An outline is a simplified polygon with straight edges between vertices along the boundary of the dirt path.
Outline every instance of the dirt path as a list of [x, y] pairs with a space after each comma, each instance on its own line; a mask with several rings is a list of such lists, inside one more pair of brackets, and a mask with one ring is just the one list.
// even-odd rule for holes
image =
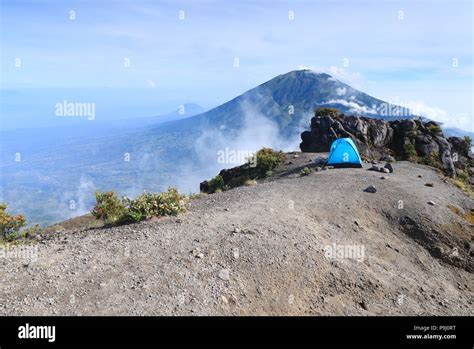
[[[400, 314], [473, 315], [471, 244], [473, 237], [472, 226], [462, 217], [462, 213], [474, 208], [474, 202], [458, 189], [443, 182], [431, 168], [404, 162], [394, 163], [394, 174], [385, 174], [359, 169], [332, 169], [313, 173], [305, 177], [280, 171], [274, 180], [207, 196], [193, 201], [190, 211], [180, 216], [107, 229], [69, 231], [38, 244], [38, 260], [29, 262], [20, 258], [0, 258], [0, 315], [213, 315], [217, 314], [328, 315], [377, 315]], [[418, 229], [400, 224], [405, 216], [419, 223]], [[346, 248], [342, 255], [329, 258], [328, 251], [335, 251]], [[363, 191], [369, 184], [377, 188], [376, 194]], [[299, 165], [308, 160], [298, 157]], [[455, 213], [452, 207], [458, 207], [461, 213]]]

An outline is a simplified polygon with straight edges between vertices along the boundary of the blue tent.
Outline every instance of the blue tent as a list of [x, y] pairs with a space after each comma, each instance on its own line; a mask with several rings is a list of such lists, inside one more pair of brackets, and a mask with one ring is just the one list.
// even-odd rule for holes
[[362, 161], [356, 146], [353, 141], [349, 138], [339, 138], [334, 141], [331, 146], [329, 155], [327, 165], [337, 167], [362, 167]]

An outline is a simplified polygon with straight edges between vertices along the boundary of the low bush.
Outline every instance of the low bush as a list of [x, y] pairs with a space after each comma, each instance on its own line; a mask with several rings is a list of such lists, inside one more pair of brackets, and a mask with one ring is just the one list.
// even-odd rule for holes
[[441, 171], [443, 168], [443, 167], [440, 160], [439, 159], [439, 153], [435, 152], [436, 153], [433, 153], [420, 159], [420, 163], [424, 164], [425, 165], [440, 169]]
[[138, 222], [153, 217], [157, 217], [171, 215], [176, 215], [186, 210], [189, 199], [184, 195], [179, 194], [178, 190], [174, 188], [169, 188], [166, 192], [158, 193], [144, 193], [133, 200], [126, 199], [126, 205], [127, 211], [126, 213], [128, 220]]
[[119, 199], [115, 193], [111, 191], [105, 192], [101, 192], [97, 191], [95, 194], [96, 198], [96, 203], [94, 207], [91, 212], [93, 216], [97, 219], [103, 220], [105, 224], [116, 224], [120, 223], [124, 221], [126, 217], [126, 209], [124, 199]]
[[414, 145], [410, 143], [406, 143], [404, 146], [405, 158], [408, 160], [416, 161], [417, 159], [417, 154], [416, 149]]
[[315, 110], [315, 116], [329, 116], [335, 118], [337, 118], [338, 117], [340, 113], [338, 109], [334, 108], [319, 108]]
[[286, 157], [285, 153], [279, 151], [275, 151], [270, 148], [263, 148], [256, 152], [256, 167], [259, 177], [268, 177], [267, 173], [282, 164]]
[[301, 170], [300, 175], [303, 176], [307, 176], [313, 171], [310, 168], [306, 167], [305, 167]]
[[179, 194], [178, 190], [174, 188], [170, 188], [166, 191], [161, 193], [149, 193], [145, 192], [133, 200], [125, 197], [119, 199], [114, 192], [96, 192], [96, 204], [91, 212], [95, 218], [103, 220], [107, 224], [111, 225], [115, 224], [131, 222], [138, 222], [153, 217], [157, 217], [171, 215], [176, 215], [186, 210], [189, 198], [184, 195]]
[[225, 184], [223, 179], [222, 176], [218, 175], [217, 175], [209, 181], [209, 193], [213, 193], [218, 192], [223, 190]]
[[442, 130], [440, 126], [435, 124], [432, 124], [428, 126], [428, 129], [431, 135], [434, 136], [440, 135], [442, 132]]
[[26, 218], [22, 215], [11, 215], [6, 212], [8, 206], [3, 202], [0, 206], [0, 240], [9, 242], [20, 239], [31, 239], [41, 231], [39, 224], [32, 227], [25, 228], [27, 224]]

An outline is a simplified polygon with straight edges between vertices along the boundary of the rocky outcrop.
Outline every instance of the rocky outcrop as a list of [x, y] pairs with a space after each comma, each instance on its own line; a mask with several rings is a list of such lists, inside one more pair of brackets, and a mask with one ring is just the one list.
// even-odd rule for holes
[[338, 138], [351, 138], [356, 144], [363, 158], [368, 159], [385, 160], [391, 158], [398, 160], [415, 160], [438, 167], [448, 175], [454, 177], [461, 171], [470, 172], [474, 160], [472, 154], [469, 150], [469, 145], [464, 139], [457, 137], [445, 138], [439, 125], [433, 121], [425, 122], [418, 118], [390, 121], [365, 117], [347, 116], [343, 114], [327, 113], [323, 115], [317, 111], [316, 116], [311, 119], [310, 131], [306, 131], [301, 134], [302, 141], [299, 148], [304, 152], [328, 152], [333, 141]]

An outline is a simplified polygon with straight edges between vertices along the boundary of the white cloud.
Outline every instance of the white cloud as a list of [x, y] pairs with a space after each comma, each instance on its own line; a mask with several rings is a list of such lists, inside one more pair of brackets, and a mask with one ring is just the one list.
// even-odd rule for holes
[[473, 117], [466, 113], [455, 114], [457, 115], [451, 115], [443, 109], [436, 106], [431, 106], [421, 101], [407, 101], [398, 103], [409, 108], [412, 114], [422, 116], [441, 123], [446, 127], [453, 127], [472, 132], [474, 132], [474, 122]]
[[349, 101], [344, 99], [333, 99], [328, 101], [324, 102], [324, 104], [340, 104], [349, 108], [349, 112], [357, 114], [377, 114], [377, 110], [374, 108], [370, 108], [366, 106], [358, 104], [358, 100], [353, 100]]
[[337, 88], [336, 90], [336, 94], [337, 92], [338, 96], [342, 96], [346, 94], [347, 90], [344, 86], [343, 88]]

